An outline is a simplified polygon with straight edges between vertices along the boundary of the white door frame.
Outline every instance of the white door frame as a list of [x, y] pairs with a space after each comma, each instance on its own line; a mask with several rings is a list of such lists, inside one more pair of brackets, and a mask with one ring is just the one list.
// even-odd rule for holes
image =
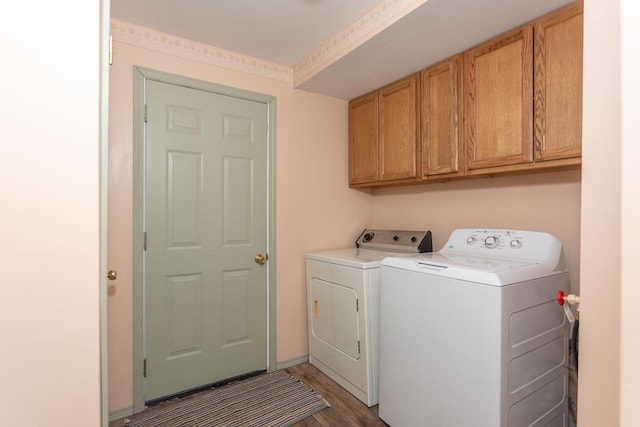
[[109, 144], [109, 70], [111, 58], [110, 23], [110, 0], [100, 0], [100, 109], [100, 201], [100, 266], [99, 271], [100, 277], [99, 281], [100, 285], [99, 297], [100, 305], [100, 394], [101, 398], [100, 407], [100, 426], [109, 427], [109, 406], [108, 393], [109, 389], [108, 372], [108, 343], [107, 339], [108, 333], [108, 294], [107, 271], [109, 267], [107, 258], [108, 250], [107, 242], [108, 230], [108, 192]]
[[134, 413], [144, 410], [144, 391], [143, 364], [144, 346], [143, 253], [143, 226], [144, 216], [143, 211], [144, 189], [144, 148], [145, 80], [147, 79], [262, 103], [267, 104], [268, 116], [267, 154], [268, 158], [267, 213], [267, 251], [269, 258], [267, 280], [267, 371], [271, 372], [276, 369], [275, 298], [275, 263], [276, 259], [275, 246], [275, 119], [276, 101], [275, 97], [180, 76], [135, 66], [133, 86], [134, 90], [133, 151], [133, 337], [133, 381]]

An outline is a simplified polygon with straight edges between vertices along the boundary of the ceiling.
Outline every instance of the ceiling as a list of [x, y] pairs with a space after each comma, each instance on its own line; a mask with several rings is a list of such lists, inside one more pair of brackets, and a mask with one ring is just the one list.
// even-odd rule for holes
[[[398, 79], [573, 1], [566, 0], [310, 0], [111, 0], [111, 14], [112, 18], [291, 68], [294, 72], [293, 84], [296, 88], [343, 99], [350, 99]], [[337, 34], [344, 40], [354, 28], [365, 27], [369, 23], [368, 34], [341, 51], [301, 78], [296, 78], [296, 70], [322, 48], [339, 42]], [[371, 28], [372, 14], [379, 15], [390, 8], [396, 8], [396, 18], [390, 23]]]

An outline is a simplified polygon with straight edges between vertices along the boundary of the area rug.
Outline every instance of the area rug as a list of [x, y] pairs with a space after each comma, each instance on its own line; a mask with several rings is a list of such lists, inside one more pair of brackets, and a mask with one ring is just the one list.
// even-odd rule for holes
[[124, 425], [131, 427], [210, 427], [214, 426], [271, 427], [289, 426], [312, 415], [318, 411], [330, 406], [328, 402], [294, 377], [283, 371], [277, 371], [230, 384], [191, 396], [153, 407], [135, 416]]

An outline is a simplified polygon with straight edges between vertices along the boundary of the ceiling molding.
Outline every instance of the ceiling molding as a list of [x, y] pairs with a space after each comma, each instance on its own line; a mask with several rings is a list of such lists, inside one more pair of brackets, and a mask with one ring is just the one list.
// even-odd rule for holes
[[328, 67], [355, 49], [380, 33], [429, 0], [385, 0], [361, 18], [339, 32], [324, 43], [293, 68], [293, 87], [298, 87], [307, 80]]
[[374, 37], [429, 0], [384, 0], [368, 13], [330, 38], [293, 68], [194, 41], [115, 19], [111, 19], [111, 32], [115, 41], [233, 70], [290, 83], [295, 87], [299, 87], [307, 80], [324, 70], [355, 49]]
[[289, 83], [293, 83], [293, 72], [291, 68], [253, 57], [222, 49], [154, 30], [111, 18], [111, 33], [115, 41], [172, 55], [225, 68], [243, 72]]

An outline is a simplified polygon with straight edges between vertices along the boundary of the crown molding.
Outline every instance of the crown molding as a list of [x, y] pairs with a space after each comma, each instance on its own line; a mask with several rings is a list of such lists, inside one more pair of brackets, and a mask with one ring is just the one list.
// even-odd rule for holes
[[392, 25], [400, 19], [428, 1], [429, 0], [384, 0], [368, 13], [327, 40], [293, 68], [288, 67], [253, 57], [207, 45], [115, 19], [111, 19], [111, 33], [116, 41], [200, 62], [289, 83], [294, 87], [298, 87], [311, 78]]
[[339, 32], [324, 43], [293, 68], [293, 87], [298, 87], [307, 80], [328, 67], [390, 26], [429, 0], [385, 0], [361, 18]]
[[154, 30], [111, 18], [111, 33], [115, 41], [172, 55], [225, 68], [234, 70], [289, 83], [293, 83], [293, 72], [291, 68], [253, 57], [222, 49]]

